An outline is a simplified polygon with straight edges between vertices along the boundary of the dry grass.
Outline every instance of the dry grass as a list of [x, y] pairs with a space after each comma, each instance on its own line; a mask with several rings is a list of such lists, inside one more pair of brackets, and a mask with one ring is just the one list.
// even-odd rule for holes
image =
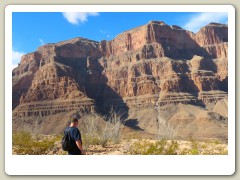
[[83, 118], [81, 127], [81, 131], [82, 135], [83, 145], [86, 150], [88, 150], [90, 145], [100, 145], [103, 147], [107, 146], [109, 144], [115, 144], [120, 142], [121, 138], [121, 134], [123, 125], [122, 122], [123, 122], [121, 114], [118, 113], [112, 109], [111, 109], [108, 116], [100, 116], [102, 115], [91, 113], [93, 114], [86, 114]]

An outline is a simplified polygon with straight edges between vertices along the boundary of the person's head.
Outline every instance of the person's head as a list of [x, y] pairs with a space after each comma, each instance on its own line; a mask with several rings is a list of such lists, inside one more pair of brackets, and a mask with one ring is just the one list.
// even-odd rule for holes
[[80, 116], [79, 114], [74, 114], [73, 116], [72, 114], [71, 121], [71, 126], [73, 126], [77, 127], [79, 122]]
[[78, 126], [78, 122], [79, 122], [77, 118], [72, 118], [71, 122], [71, 126], [75, 126], [74, 127]]

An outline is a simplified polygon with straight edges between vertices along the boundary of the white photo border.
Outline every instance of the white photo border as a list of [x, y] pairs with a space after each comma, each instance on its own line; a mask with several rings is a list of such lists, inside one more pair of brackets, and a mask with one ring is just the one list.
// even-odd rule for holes
[[[5, 8], [5, 172], [9, 175], [232, 175], [235, 171], [235, 8], [231, 5], [10, 5]], [[12, 12], [227, 12], [228, 14], [228, 93], [228, 155], [149, 155], [97, 155], [87, 156], [41, 155], [12, 155], [12, 60]]]

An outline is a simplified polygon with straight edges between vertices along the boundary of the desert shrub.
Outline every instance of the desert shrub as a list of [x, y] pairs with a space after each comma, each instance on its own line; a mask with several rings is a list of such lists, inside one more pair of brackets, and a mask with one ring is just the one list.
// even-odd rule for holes
[[30, 143], [32, 140], [32, 135], [28, 132], [22, 131], [20, 132], [14, 133], [12, 138], [12, 142], [13, 146], [23, 146]]
[[103, 129], [101, 136], [101, 141], [103, 146], [108, 145], [106, 144], [110, 141], [114, 143], [119, 143], [121, 138], [121, 133], [123, 125], [124, 120], [122, 119], [122, 115], [121, 113], [117, 113], [112, 107], [109, 114], [106, 118], [106, 122]]
[[228, 154], [228, 152], [226, 144], [219, 144], [212, 141], [206, 141], [204, 142], [198, 141], [191, 139], [186, 143], [184, 143], [182, 147], [181, 142], [182, 141], [178, 142], [179, 141], [160, 139], [162, 140], [142, 140], [132, 143], [132, 144], [128, 150], [128, 154], [137, 155], [224, 155]]
[[84, 115], [81, 125], [81, 131], [83, 143], [85, 149], [88, 148], [89, 145], [96, 145], [100, 144], [100, 135], [101, 125], [99, 121], [100, 118], [101, 117], [95, 114], [86, 114], [88, 115]]
[[191, 148], [190, 154], [193, 155], [198, 155], [199, 154], [199, 150], [194, 148], [192, 150]]
[[35, 135], [41, 134], [40, 133], [42, 130], [42, 125], [41, 127], [42, 120], [40, 116], [36, 116], [38, 117], [30, 117], [27, 119], [26, 119], [22, 117], [19, 118], [20, 125], [18, 127], [16, 131], [19, 132], [28, 132]]
[[190, 140], [191, 144], [191, 148], [190, 153], [192, 155], [198, 155], [199, 153], [199, 143], [194, 140], [191, 138]]
[[195, 155], [224, 155], [228, 154], [228, 150], [227, 150], [225, 145], [223, 144], [218, 140], [209, 140], [202, 142], [201, 142], [194, 140], [191, 137], [190, 141], [191, 145], [190, 144], [190, 148], [186, 154]]
[[165, 154], [168, 155], [176, 155], [177, 153], [177, 151], [179, 147], [179, 145], [177, 141], [174, 141], [172, 140], [167, 148], [166, 147]]
[[168, 142], [167, 140], [163, 139], [162, 139], [154, 142], [152, 142], [148, 140], [144, 140], [136, 142], [131, 145], [129, 149], [129, 154], [136, 155], [176, 155], [178, 150], [178, 145], [177, 141], [172, 141]]
[[84, 115], [83, 120], [81, 124], [81, 128], [83, 143], [84, 148], [87, 149], [91, 145], [100, 145], [104, 147], [109, 143], [119, 143], [121, 138], [121, 132], [123, 124], [122, 125], [123, 119], [122, 121], [121, 115], [112, 109], [111, 109], [108, 116], [102, 116], [98, 114], [93, 113]]
[[219, 155], [228, 155], [228, 150], [222, 149], [223, 148], [219, 149]]
[[68, 152], [66, 151], [60, 150], [58, 153], [58, 155], [68, 155]]
[[220, 141], [218, 140], [213, 140], [212, 143], [216, 145], [220, 144]]
[[185, 148], [179, 152], [179, 155], [190, 155], [190, 150], [186, 148]]
[[40, 155], [47, 154], [47, 153], [50, 149], [54, 147], [55, 140], [53, 139], [47, 139], [37, 140], [37, 139], [33, 137], [31, 133], [22, 131], [23, 132], [17, 132], [13, 134], [12, 138], [12, 142], [14, 150], [15, 153], [17, 154], [26, 155], [24, 154], [33, 155]]

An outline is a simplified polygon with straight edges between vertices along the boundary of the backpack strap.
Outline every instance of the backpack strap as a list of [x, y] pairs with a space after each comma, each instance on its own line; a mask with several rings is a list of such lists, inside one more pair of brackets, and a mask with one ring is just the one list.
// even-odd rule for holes
[[71, 142], [70, 129], [72, 128], [68, 127], [66, 130], [66, 135], [68, 135], [69, 142], [70, 140]]
[[65, 133], [69, 134], [70, 130], [70, 127], [68, 127], [65, 129]]

